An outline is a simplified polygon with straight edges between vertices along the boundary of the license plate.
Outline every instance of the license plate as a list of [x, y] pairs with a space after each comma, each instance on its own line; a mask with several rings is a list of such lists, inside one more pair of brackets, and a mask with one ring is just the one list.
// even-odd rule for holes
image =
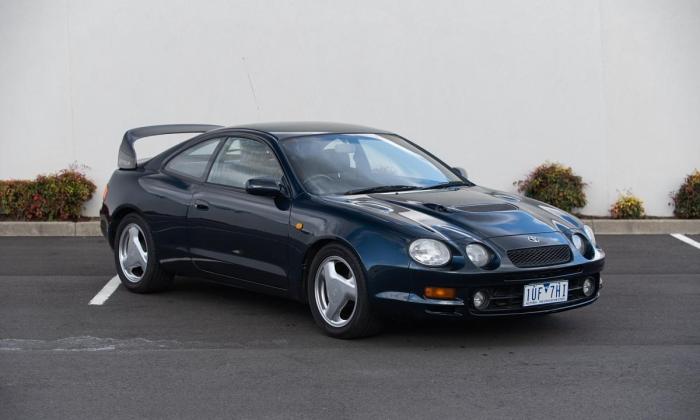
[[546, 283], [529, 284], [524, 286], [523, 303], [523, 307], [548, 304], [567, 301], [568, 291], [568, 280], [561, 280], [563, 281], [545, 282]]

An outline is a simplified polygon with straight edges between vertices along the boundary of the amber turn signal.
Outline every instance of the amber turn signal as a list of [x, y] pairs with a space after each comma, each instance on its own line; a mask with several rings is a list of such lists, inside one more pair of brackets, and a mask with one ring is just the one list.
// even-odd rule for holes
[[429, 298], [438, 299], [454, 299], [456, 296], [456, 288], [430, 287], [425, 287], [424, 292], [425, 297]]

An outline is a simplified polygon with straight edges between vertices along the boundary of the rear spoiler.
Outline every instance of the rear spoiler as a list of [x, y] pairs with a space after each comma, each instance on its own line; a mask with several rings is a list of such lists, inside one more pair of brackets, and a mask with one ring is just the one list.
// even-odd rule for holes
[[140, 127], [129, 130], [125, 133], [120, 146], [118, 158], [118, 167], [121, 169], [135, 169], [137, 166], [136, 154], [133, 145], [138, 139], [146, 137], [170, 134], [193, 133], [202, 133], [223, 127], [216, 125], [194, 124], [173, 124], [171, 125], [163, 125]]

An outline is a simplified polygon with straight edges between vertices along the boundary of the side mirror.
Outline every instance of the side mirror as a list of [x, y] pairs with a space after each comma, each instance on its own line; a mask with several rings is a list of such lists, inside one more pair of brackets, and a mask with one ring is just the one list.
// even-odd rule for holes
[[464, 168], [458, 167], [453, 167], [452, 169], [454, 173], [466, 179], [468, 179], [467, 172]]
[[254, 178], [250, 179], [246, 182], [245, 187], [247, 193], [255, 195], [268, 196], [275, 196], [284, 195], [283, 191], [283, 187], [275, 179], [270, 178], [261, 177], [263, 178]]

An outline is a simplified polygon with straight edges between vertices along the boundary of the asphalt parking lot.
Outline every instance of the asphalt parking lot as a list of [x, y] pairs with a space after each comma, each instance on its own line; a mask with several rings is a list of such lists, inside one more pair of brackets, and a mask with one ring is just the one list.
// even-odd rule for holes
[[0, 238], [0, 419], [41, 418], [475, 418], [700, 418], [700, 250], [667, 235], [651, 236], [603, 236], [599, 238], [608, 255], [603, 293], [598, 303], [578, 310], [535, 318], [450, 323], [429, 322], [394, 325], [378, 337], [344, 342], [322, 336], [305, 307], [290, 301], [180, 278], [171, 292], [136, 296], [119, 287], [102, 307], [87, 304], [115, 273], [110, 250], [102, 238]]

